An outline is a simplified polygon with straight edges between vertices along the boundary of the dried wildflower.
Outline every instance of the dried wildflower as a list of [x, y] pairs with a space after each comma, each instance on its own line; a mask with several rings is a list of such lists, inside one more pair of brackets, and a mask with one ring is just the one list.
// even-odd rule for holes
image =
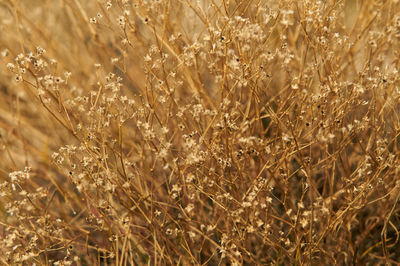
[[19, 82], [23, 80], [22, 76], [20, 75], [16, 75], [14, 79], [16, 81], [14, 82]]
[[1, 52], [1, 56], [3, 57], [7, 57], [10, 53], [8, 49], [3, 49]]
[[123, 16], [119, 16], [117, 20], [120, 27], [123, 28], [125, 27], [126, 23], [126, 18]]
[[12, 63], [8, 63], [7, 65], [7, 69], [10, 70], [14, 70], [15, 69], [15, 65]]
[[[280, 255], [280, 261], [292, 261], [294, 257], [302, 264], [310, 264], [310, 259], [326, 264], [349, 264], [345, 259], [355, 256], [347, 244], [349, 239], [357, 239], [359, 246], [369, 246], [368, 239], [356, 235], [370, 225], [387, 229], [386, 236], [399, 225], [394, 218], [399, 168], [396, 163], [399, 154], [396, 144], [398, 129], [396, 112], [400, 95], [397, 60], [390, 60], [400, 41], [399, 10], [393, 4], [389, 13], [376, 2], [376, 12], [368, 12], [369, 8], [353, 8], [339, 3], [304, 0], [299, 6], [285, 0], [271, 3], [230, 1], [221, 6], [213, 1], [178, 1], [182, 16], [170, 9], [169, 2], [156, 0], [136, 1], [103, 1], [100, 11], [84, 1], [75, 7], [82, 12], [64, 15], [56, 10], [39, 17], [48, 8], [44, 5], [28, 16], [21, 5], [21, 17], [28, 17], [40, 26], [55, 30], [47, 21], [59, 21], [51, 46], [37, 29], [24, 20], [19, 20], [18, 30], [24, 50], [14, 46], [13, 30], [3, 32], [2, 51], [4, 75], [9, 75], [0, 86], [4, 104], [1, 136], [4, 168], [32, 164], [35, 170], [12, 170], [0, 186], [6, 224], [0, 244], [0, 256], [8, 259], [7, 264], [33, 264], [51, 246], [52, 264], [67, 265], [79, 261], [94, 261], [97, 257], [90, 243], [106, 243], [95, 248], [105, 262], [115, 264], [116, 258], [128, 261], [138, 259], [131, 252], [133, 247], [150, 260], [163, 264], [173, 264], [187, 257], [186, 263], [197, 264], [189, 258], [209, 258], [208, 264], [248, 264], [255, 261], [266, 264], [277, 259], [276, 251], [286, 248]], [[389, 244], [384, 248], [370, 250], [364, 261], [382, 265], [394, 250]], [[63, 22], [72, 20], [84, 30], [74, 36]], [[14, 19], [5, 12], [2, 23], [12, 28]], [[36, 45], [23, 36], [33, 36], [42, 46], [30, 51]], [[294, 244], [301, 236], [312, 243], [299, 242], [300, 250]], [[325, 240], [333, 235], [341, 245]], [[316, 250], [324, 250], [326, 256], [317, 257]], [[13, 84], [14, 75], [24, 84]], [[202, 249], [191, 249], [196, 243], [201, 243]], [[152, 239], [156, 247], [147, 244], [146, 239]], [[352, 16], [361, 27], [353, 27]], [[115, 247], [126, 250], [116, 255]], [[386, 217], [392, 218], [385, 228]], [[45, 54], [50, 50], [54, 59]], [[65, 219], [75, 222], [66, 225]]]

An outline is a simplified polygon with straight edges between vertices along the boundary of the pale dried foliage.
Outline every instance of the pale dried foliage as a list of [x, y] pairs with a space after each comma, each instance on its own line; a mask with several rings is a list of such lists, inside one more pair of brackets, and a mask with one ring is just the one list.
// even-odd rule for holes
[[400, 108], [400, 5], [399, 1], [347, 0], [262, 1], [258, 0], [51, 0], [0, 0], [0, 7], [0, 127], [1, 131], [0, 176], [1, 227], [0, 260], [2, 265], [237, 265], [245, 264], [334, 265], [399, 263], [400, 192]]

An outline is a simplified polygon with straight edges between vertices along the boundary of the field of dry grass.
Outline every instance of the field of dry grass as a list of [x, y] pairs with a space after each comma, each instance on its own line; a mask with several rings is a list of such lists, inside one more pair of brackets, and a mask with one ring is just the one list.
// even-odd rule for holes
[[400, 73], [400, 2], [395, 0], [18, 0], [0, 0], [0, 265], [275, 265], [400, 265]]

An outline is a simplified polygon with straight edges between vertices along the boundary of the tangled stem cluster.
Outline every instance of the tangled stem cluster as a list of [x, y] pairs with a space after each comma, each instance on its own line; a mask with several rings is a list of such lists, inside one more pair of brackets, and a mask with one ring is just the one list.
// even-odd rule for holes
[[2, 265], [300, 265], [400, 264], [399, 228], [400, 224], [400, 74], [400, 5], [397, 0], [302, 0], [111, 0], [80, 0], [28, 1], [0, 0], [0, 149], [0, 260]]

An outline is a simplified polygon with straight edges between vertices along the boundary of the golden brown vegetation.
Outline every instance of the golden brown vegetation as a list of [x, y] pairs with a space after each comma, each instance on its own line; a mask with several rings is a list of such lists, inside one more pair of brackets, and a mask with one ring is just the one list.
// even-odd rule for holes
[[0, 178], [0, 260], [2, 265], [224, 265], [278, 264], [299, 265], [318, 263], [325, 265], [399, 263], [400, 193], [400, 105], [400, 2], [393, 0], [298, 0], [198, 0], [34, 0], [0, 0], [0, 127], [1, 131]]

